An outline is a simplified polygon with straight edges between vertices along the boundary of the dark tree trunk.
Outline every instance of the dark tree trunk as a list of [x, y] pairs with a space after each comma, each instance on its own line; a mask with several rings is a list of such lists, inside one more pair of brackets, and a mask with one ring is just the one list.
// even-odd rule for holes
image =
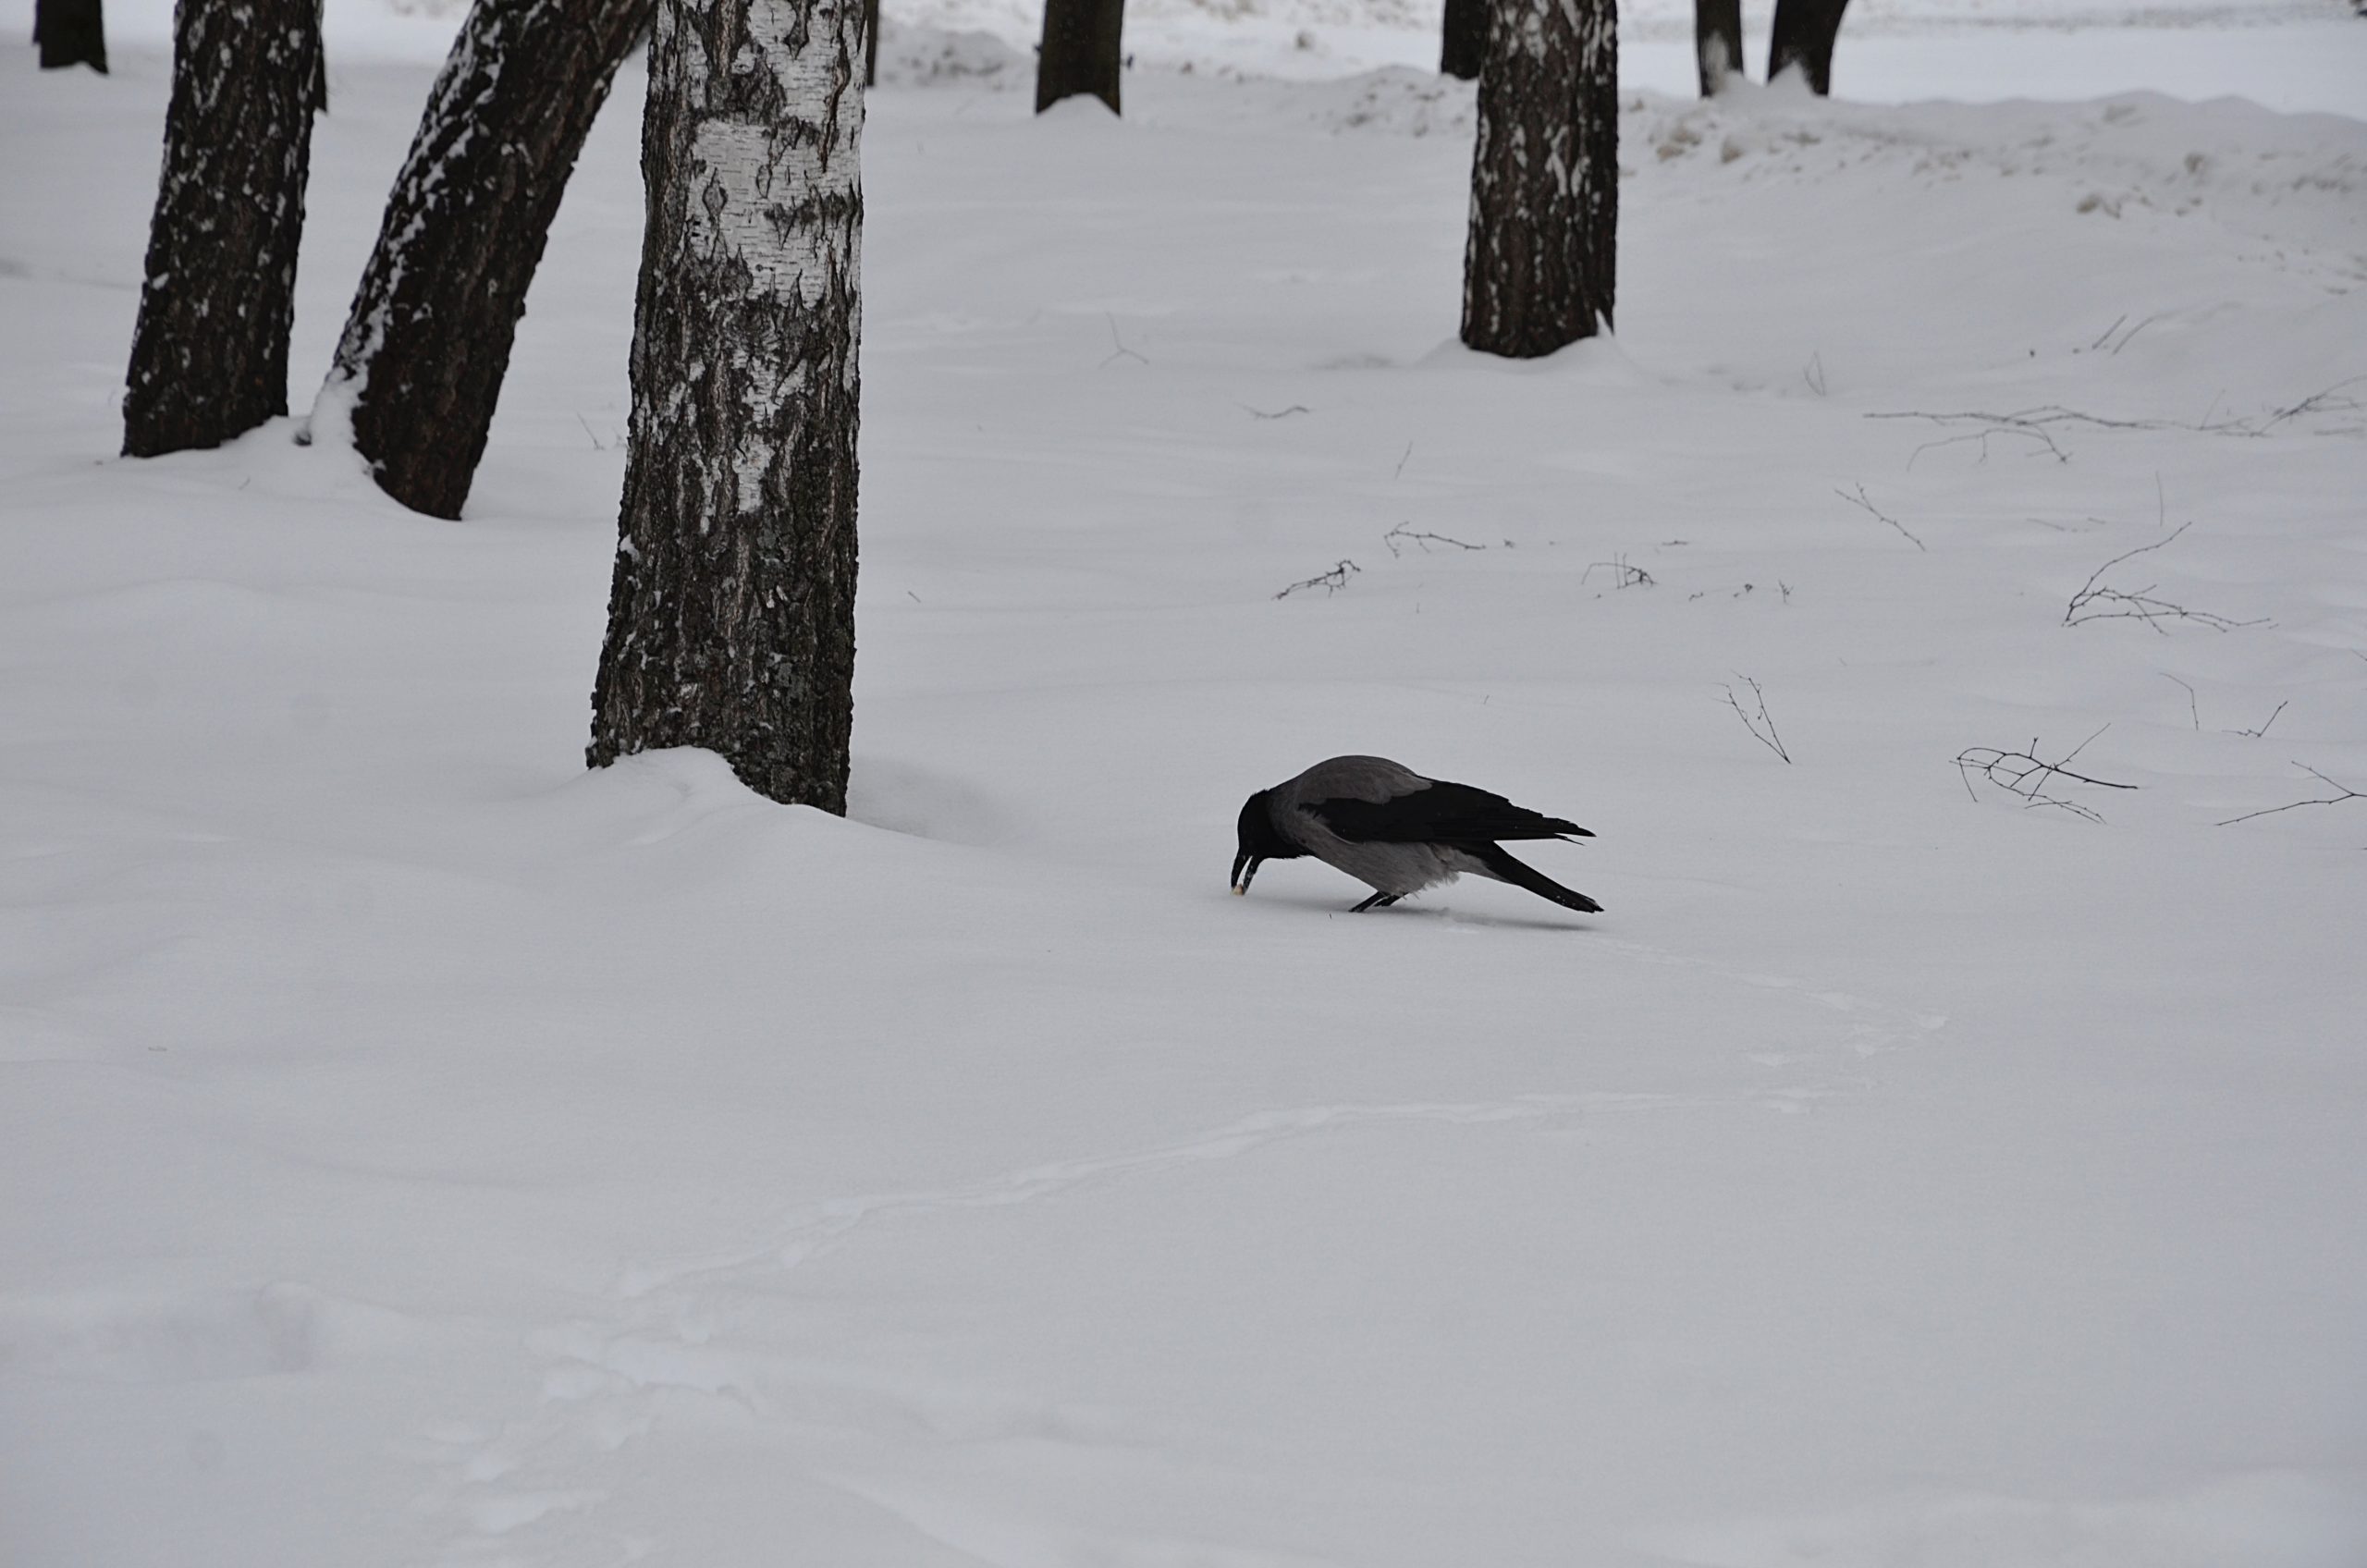
[[1829, 95], [1833, 53], [1847, 0], [1777, 0], [1772, 23], [1768, 74], [1771, 84], [1788, 68], [1802, 71], [1813, 93]]
[[104, 33], [102, 0], [36, 0], [33, 42], [38, 45], [40, 68], [52, 69], [85, 64], [103, 75], [108, 72]]
[[1036, 112], [1072, 95], [1090, 94], [1100, 98], [1114, 114], [1120, 112], [1123, 0], [1046, 0], [1043, 32], [1039, 54]]
[[1542, 356], [1610, 325], [1613, 313], [1617, 204], [1616, 14], [1613, 0], [1495, 0], [1485, 63], [1481, 72], [1461, 337], [1474, 349], [1518, 358]]
[[880, 0], [864, 0], [865, 67], [864, 83], [866, 88], [877, 86], [880, 15]]
[[773, 799], [843, 812], [851, 739], [856, 552], [862, 30], [860, 8], [826, 0], [663, 0], [654, 35], [643, 154], [648, 207], [632, 358], [632, 420], [607, 637], [600, 660], [588, 761], [595, 766], [644, 749], [699, 745], [721, 753], [749, 787]]
[[337, 414], [350, 410], [351, 439], [387, 494], [416, 511], [457, 519], [482, 455], [530, 284], [575, 161], [618, 67], [648, 20], [655, 0], [476, 0], [433, 90], [411, 148], [389, 198], [378, 239], [361, 280], [313, 423], [323, 436]]
[[1441, 36], [1441, 73], [1465, 80], [1478, 80], [1481, 72], [1489, 22], [1489, 0], [1445, 0]]
[[1713, 96], [1742, 71], [1742, 31], [1740, 0], [1695, 0], [1697, 56], [1700, 93], [1705, 97]]
[[314, 105], [322, 62], [317, 0], [180, 0], [176, 14], [173, 86], [166, 130], [165, 155], [124, 400], [124, 454], [141, 457], [217, 446], [288, 411], [288, 354]]

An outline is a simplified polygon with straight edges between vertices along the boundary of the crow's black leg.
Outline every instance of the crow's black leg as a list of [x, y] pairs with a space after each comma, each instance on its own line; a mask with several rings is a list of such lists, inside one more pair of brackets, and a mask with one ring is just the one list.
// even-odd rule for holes
[[1375, 908], [1385, 908], [1398, 900], [1402, 895], [1377, 892], [1354, 907], [1350, 913], [1363, 913]]

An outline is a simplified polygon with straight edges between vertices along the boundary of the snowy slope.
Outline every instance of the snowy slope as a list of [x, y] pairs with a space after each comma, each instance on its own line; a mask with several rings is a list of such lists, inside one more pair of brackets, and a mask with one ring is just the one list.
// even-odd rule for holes
[[[112, 458], [166, 67], [127, 46], [109, 82], [18, 74], [0, 98], [0, 1561], [28, 1568], [450, 1564], [1604, 1564], [2351, 1568], [2367, 1558], [2361, 800], [2234, 819], [2367, 781], [2367, 124], [2155, 95], [1978, 106], [1636, 96], [1627, 112], [1620, 336], [1530, 366], [1484, 361], [1453, 344], [1468, 156], [1468, 92], [1404, 70], [1310, 84], [1138, 70], [1122, 124], [1081, 104], [1033, 119], [1022, 70], [883, 89], [867, 136], [864, 577], [853, 820], [767, 805], [699, 753], [580, 766], [613, 535], [639, 207], [630, 71], [562, 212], [466, 521], [416, 519], [278, 425], [224, 451], [135, 464]], [[1601, 835], [1537, 860], [1608, 907], [1586, 919], [1484, 883], [1351, 919], [1357, 887], [1309, 862], [1269, 865], [1246, 900], [1222, 889], [1240, 798], [1325, 754], [1359, 749], [1501, 790]], [[321, 368], [427, 81], [418, 65], [352, 63], [320, 132], [295, 362]], [[2057, 780], [2032, 810], [1950, 761], [2031, 744], [2118, 790]], [[2095, 581], [2235, 623], [2064, 620], [2098, 567], [2192, 527]], [[908, 32], [891, 79], [996, 55]], [[1757, 744], [1724, 698], [1756, 680], [1791, 762]], [[1345, 587], [1274, 595], [1348, 560]]]

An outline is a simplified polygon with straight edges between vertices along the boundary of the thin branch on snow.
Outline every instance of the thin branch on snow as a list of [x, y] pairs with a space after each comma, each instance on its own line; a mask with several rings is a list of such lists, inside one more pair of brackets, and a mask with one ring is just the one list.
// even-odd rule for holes
[[1897, 520], [1881, 511], [1867, 496], [1862, 483], [1854, 486], [1855, 494], [1835, 488], [1834, 495], [1860, 508], [1878, 520], [1898, 532], [1919, 550], [1928, 552], [1928, 546], [1918, 536], [1908, 530]]
[[1114, 346], [1113, 351], [1102, 361], [1098, 368], [1102, 368], [1122, 358], [1131, 359], [1147, 366], [1149, 362], [1147, 358], [1127, 347], [1122, 341], [1112, 312], [1105, 312], [1105, 316]]
[[2130, 592], [2102, 585], [2102, 577], [2114, 567], [2134, 557], [2167, 546], [2192, 526], [2191, 521], [2181, 524], [2163, 539], [2116, 556], [2097, 568], [2079, 590], [2070, 597], [2062, 625], [2073, 626], [2107, 619], [2134, 619], [2166, 635], [2163, 620], [2189, 620], [2223, 631], [2269, 623], [2264, 617], [2238, 621], [2212, 612], [2197, 610], [2153, 596], [2154, 583]]
[[1581, 574], [1582, 585], [1589, 580], [1595, 570], [1605, 570], [1613, 573], [1613, 591], [1639, 586], [1648, 587], [1654, 586], [1656, 581], [1650, 572], [1630, 563], [1624, 554], [1615, 555], [1611, 560], [1592, 562]]
[[2357, 397], [2343, 396], [2349, 388], [2367, 383], [2367, 376], [2355, 376], [2336, 384], [2285, 408], [2274, 410], [2264, 420], [2239, 429], [2238, 434], [2263, 435], [2287, 421], [2315, 413], [2336, 411], [2357, 411], [2363, 406]]
[[1414, 449], [1414, 442], [1409, 440], [1392, 472], [1392, 483], [1400, 477]]
[[1332, 569], [1290, 585], [1271, 596], [1279, 601], [1294, 594], [1320, 587], [1330, 596], [1346, 586], [1351, 576], [1360, 572], [1361, 569], [1352, 560], [1342, 558]]
[[1433, 544], [1466, 551], [1482, 551], [1488, 547], [1433, 533], [1413, 531], [1408, 524], [1401, 523], [1383, 535], [1382, 541], [1394, 559], [1402, 555], [1400, 541], [1418, 546], [1427, 555]]
[[2292, 765], [2339, 792], [2333, 797], [2306, 799], [2279, 806], [2249, 813], [2219, 822], [2216, 826], [2226, 826], [2308, 806], [2338, 804], [2352, 800], [2367, 799], [2367, 793], [2352, 789], [2335, 780], [2319, 771], [2297, 761]]
[[2178, 684], [2187, 692], [2189, 702], [2190, 717], [2193, 729], [2198, 732], [2200, 729], [2199, 709], [2195, 690], [2189, 683], [2179, 678], [2164, 672], [2164, 678], [2168, 679]]
[[2140, 333], [2162, 317], [2160, 312], [2144, 318], [2114, 343], [2115, 335], [2128, 319], [2126, 313], [2117, 318], [2099, 337], [2090, 344], [2086, 351], [2091, 352], [2104, 349], [2108, 342], [2112, 344], [2110, 354], [2116, 356]]
[[2238, 729], [2227, 732], [2242, 737], [2257, 739], [2263, 738], [2276, 719], [2289, 704], [2289, 700], [2280, 702], [2258, 729]]
[[[2045, 429], [1994, 418], [1990, 423], [1969, 433], [1938, 438], [1919, 444], [1910, 454], [1907, 466], [1909, 471], [1923, 453], [1961, 444], [1976, 444], [1980, 447], [1979, 463], [1987, 463], [1990, 454], [1990, 442], [1994, 438], [2016, 437], [2033, 441], [2058, 462], [2068, 463], [2070, 456]], [[1924, 419], [1944, 423], [1966, 417], [1904, 412], [1900, 413], [1871, 413], [1865, 417], [1880, 419]]]
[[1305, 405], [1295, 403], [1277, 410], [1269, 411], [1243, 403], [1237, 405], [1253, 417], [1261, 421], [1277, 421], [1295, 415], [1311, 414], [1313, 410]]
[[1821, 352], [1812, 351], [1810, 360], [1803, 369], [1803, 381], [1821, 398], [1827, 395], [1826, 378], [1821, 357]]
[[1969, 747], [1954, 759], [1971, 799], [1980, 799], [1971, 782], [1976, 772], [1994, 785], [2024, 800], [2026, 809], [2042, 806], [2063, 810], [2097, 824], [2104, 821], [2100, 813], [2083, 803], [2042, 792], [2055, 778], [2108, 790], [2135, 790], [2139, 786], [2104, 780], [2071, 771], [2067, 766], [2108, 728], [2107, 724], [2054, 763], [2042, 761], [2038, 754], [2039, 742], [2035, 737], [2027, 750], [2010, 751], [1988, 747]]
[[[2316, 415], [2359, 411], [2365, 404], [2349, 390], [2367, 383], [2367, 374], [2345, 379], [2289, 404], [2254, 416], [2189, 422], [2156, 419], [2119, 419], [2096, 415], [2054, 403], [2005, 412], [1972, 410], [1946, 411], [1893, 410], [1871, 412], [1864, 417], [1881, 420], [1919, 420], [1947, 428], [1970, 427], [1969, 433], [1919, 446], [1915, 453], [1964, 441], [1980, 441], [1985, 462], [1987, 436], [2009, 434], [2038, 441], [2060, 461], [2069, 458], [2049, 432], [2055, 429], [2080, 428], [2117, 431], [2177, 431], [2249, 437], [2262, 436], [2292, 421]], [[2149, 317], [2122, 339], [2120, 347], [2155, 318]]]
[[1769, 714], [1760, 684], [1754, 679], [1736, 673], [1736, 679], [1741, 680], [1753, 692], [1757, 712], [1755, 717], [1741, 704], [1732, 686], [1724, 686], [1726, 703], [1735, 713], [1752, 737], [1775, 753], [1788, 766], [1792, 761]]

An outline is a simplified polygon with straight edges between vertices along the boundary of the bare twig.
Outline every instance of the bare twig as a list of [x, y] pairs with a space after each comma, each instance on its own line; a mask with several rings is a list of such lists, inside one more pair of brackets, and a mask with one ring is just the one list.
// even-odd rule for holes
[[2199, 711], [2195, 690], [2190, 684], [2179, 678], [2164, 672], [2164, 678], [2168, 679], [2184, 688], [2189, 695], [2190, 715], [2193, 729], [2198, 732], [2200, 729]]
[[2361, 406], [2358, 398], [2340, 396], [2349, 388], [2367, 382], [2367, 376], [2355, 376], [2337, 383], [2283, 409], [2276, 410], [2254, 426], [2239, 430], [2239, 434], [2263, 435], [2289, 420], [2313, 413], [2327, 411], [2355, 411]]
[[1396, 481], [1402, 474], [1414, 448], [1414, 442], [1409, 440], [1392, 473], [1392, 482]]
[[1820, 398], [1827, 396], [1826, 377], [1821, 358], [1821, 352], [1812, 351], [1810, 360], [1803, 370], [1803, 378], [1808, 386]]
[[1854, 487], [1855, 493], [1835, 489], [1834, 494], [1844, 500], [1858, 507], [1899, 533], [1920, 551], [1928, 551], [1928, 546], [1916, 535], [1896, 520], [1881, 511], [1867, 496], [1863, 486], [1860, 483]]
[[2280, 702], [2259, 728], [2240, 729], [2228, 732], [2246, 738], [2263, 739], [2288, 704], [2289, 700]]
[[1253, 417], [1261, 421], [1277, 421], [1295, 415], [1311, 414], [1313, 410], [1303, 404], [1293, 404], [1280, 410], [1271, 411], [1264, 410], [1245, 404], [1237, 404]]
[[1752, 737], [1775, 753], [1788, 766], [1792, 761], [1768, 712], [1761, 689], [1755, 680], [1737, 673], [1736, 679], [1742, 680], [1753, 692], [1757, 711], [1755, 716], [1741, 704], [1732, 686], [1723, 686], [1726, 703], [1737, 715]]
[[2067, 766], [2109, 728], [2107, 724], [2054, 763], [2043, 761], [2038, 754], [2039, 742], [2035, 737], [2027, 750], [2010, 751], [1988, 747], [1969, 747], [1954, 759], [1971, 799], [1979, 800], [1971, 781], [1976, 773], [2025, 802], [2025, 809], [2042, 806], [2067, 811], [2090, 822], [2103, 823], [2102, 814], [2081, 802], [2042, 792], [2054, 778], [2112, 790], [2133, 790], [2139, 786], [2104, 780], [2073, 772]]
[[1606, 570], [1613, 574], [1613, 588], [1617, 591], [1638, 586], [1650, 587], [1657, 582], [1648, 570], [1631, 564], [1622, 552], [1610, 560], [1591, 563], [1581, 574], [1581, 583], [1587, 582], [1595, 570]]
[[588, 423], [579, 411], [574, 414], [595, 449], [604, 451], [606, 447], [594, 432]]
[[2167, 546], [2192, 526], [2190, 522], [2183, 523], [2162, 539], [2115, 557], [2096, 569], [2079, 590], [2070, 597], [2062, 625], [2073, 626], [2107, 619], [2133, 619], [2166, 635], [2162, 621], [2189, 620], [2223, 632], [2240, 628], [2267, 624], [2265, 617], [2238, 621], [2212, 612], [2196, 610], [2153, 596], [2154, 583], [2130, 592], [2102, 585], [2102, 577], [2114, 567], [2134, 557]]
[[1400, 542], [1419, 546], [1425, 554], [1429, 553], [1432, 545], [1452, 547], [1466, 551], [1484, 551], [1488, 546], [1469, 543], [1434, 533], [1412, 531], [1408, 524], [1401, 523], [1383, 535], [1381, 540], [1390, 549], [1392, 558], [1398, 557], [1402, 553]]
[[1351, 576], [1362, 570], [1354, 561], [1343, 558], [1332, 569], [1290, 585], [1273, 595], [1277, 600], [1285, 598], [1297, 592], [1321, 587], [1329, 596], [1345, 587]]
[[[2012, 427], [1983, 428], [1968, 434], [1934, 439], [1919, 445], [1910, 454], [1907, 467], [1910, 470], [1924, 452], [1972, 442], [1980, 447], [1979, 462], [1985, 464], [1989, 457], [1989, 445], [1993, 438], [2017, 437], [2033, 441], [2058, 462], [2068, 463], [2071, 456], [2044, 429]], [[1871, 415], [1868, 417], [1895, 417], [1883, 415]]]
[[2111, 356], [2116, 356], [2140, 333], [2154, 322], [2161, 319], [2160, 313], [2149, 316], [2139, 322], [2136, 326], [2130, 328], [2111, 349]]
[[[1944, 411], [1889, 410], [1869, 413], [1867, 418], [1919, 420], [1946, 427], [1972, 427], [1972, 434], [1954, 440], [1979, 440], [1982, 435], [2009, 433], [2042, 438], [2054, 456], [2067, 459], [2067, 456], [2047, 433], [2050, 429], [2080, 428], [2117, 431], [2177, 430], [2237, 436], [2261, 436], [2291, 421], [2317, 414], [2359, 411], [2362, 402], [2349, 389], [2367, 383], [2367, 375], [2349, 377], [2292, 403], [2258, 415], [2192, 423], [2157, 419], [2122, 419], [2095, 415], [2055, 403], [2004, 412], [1972, 410]], [[2157, 317], [2148, 317], [2121, 339], [2120, 348]], [[1916, 449], [1919, 451], [1949, 442], [1933, 442]], [[2092, 347], [2099, 347], [2111, 337], [2110, 331]]]
[[2322, 799], [2314, 798], [2290, 802], [2284, 805], [2249, 813], [2219, 822], [2217, 826], [2226, 826], [2307, 806], [2337, 804], [2351, 800], [2367, 799], [2367, 794], [2339, 783], [2315, 769], [2296, 762], [2292, 765], [2339, 792], [2333, 797]]
[[1131, 359], [1147, 366], [1149, 362], [1147, 359], [1127, 347], [1121, 337], [1112, 312], [1105, 312], [1105, 316], [1114, 346], [1112, 352], [1102, 361], [1098, 369], [1122, 358]]

